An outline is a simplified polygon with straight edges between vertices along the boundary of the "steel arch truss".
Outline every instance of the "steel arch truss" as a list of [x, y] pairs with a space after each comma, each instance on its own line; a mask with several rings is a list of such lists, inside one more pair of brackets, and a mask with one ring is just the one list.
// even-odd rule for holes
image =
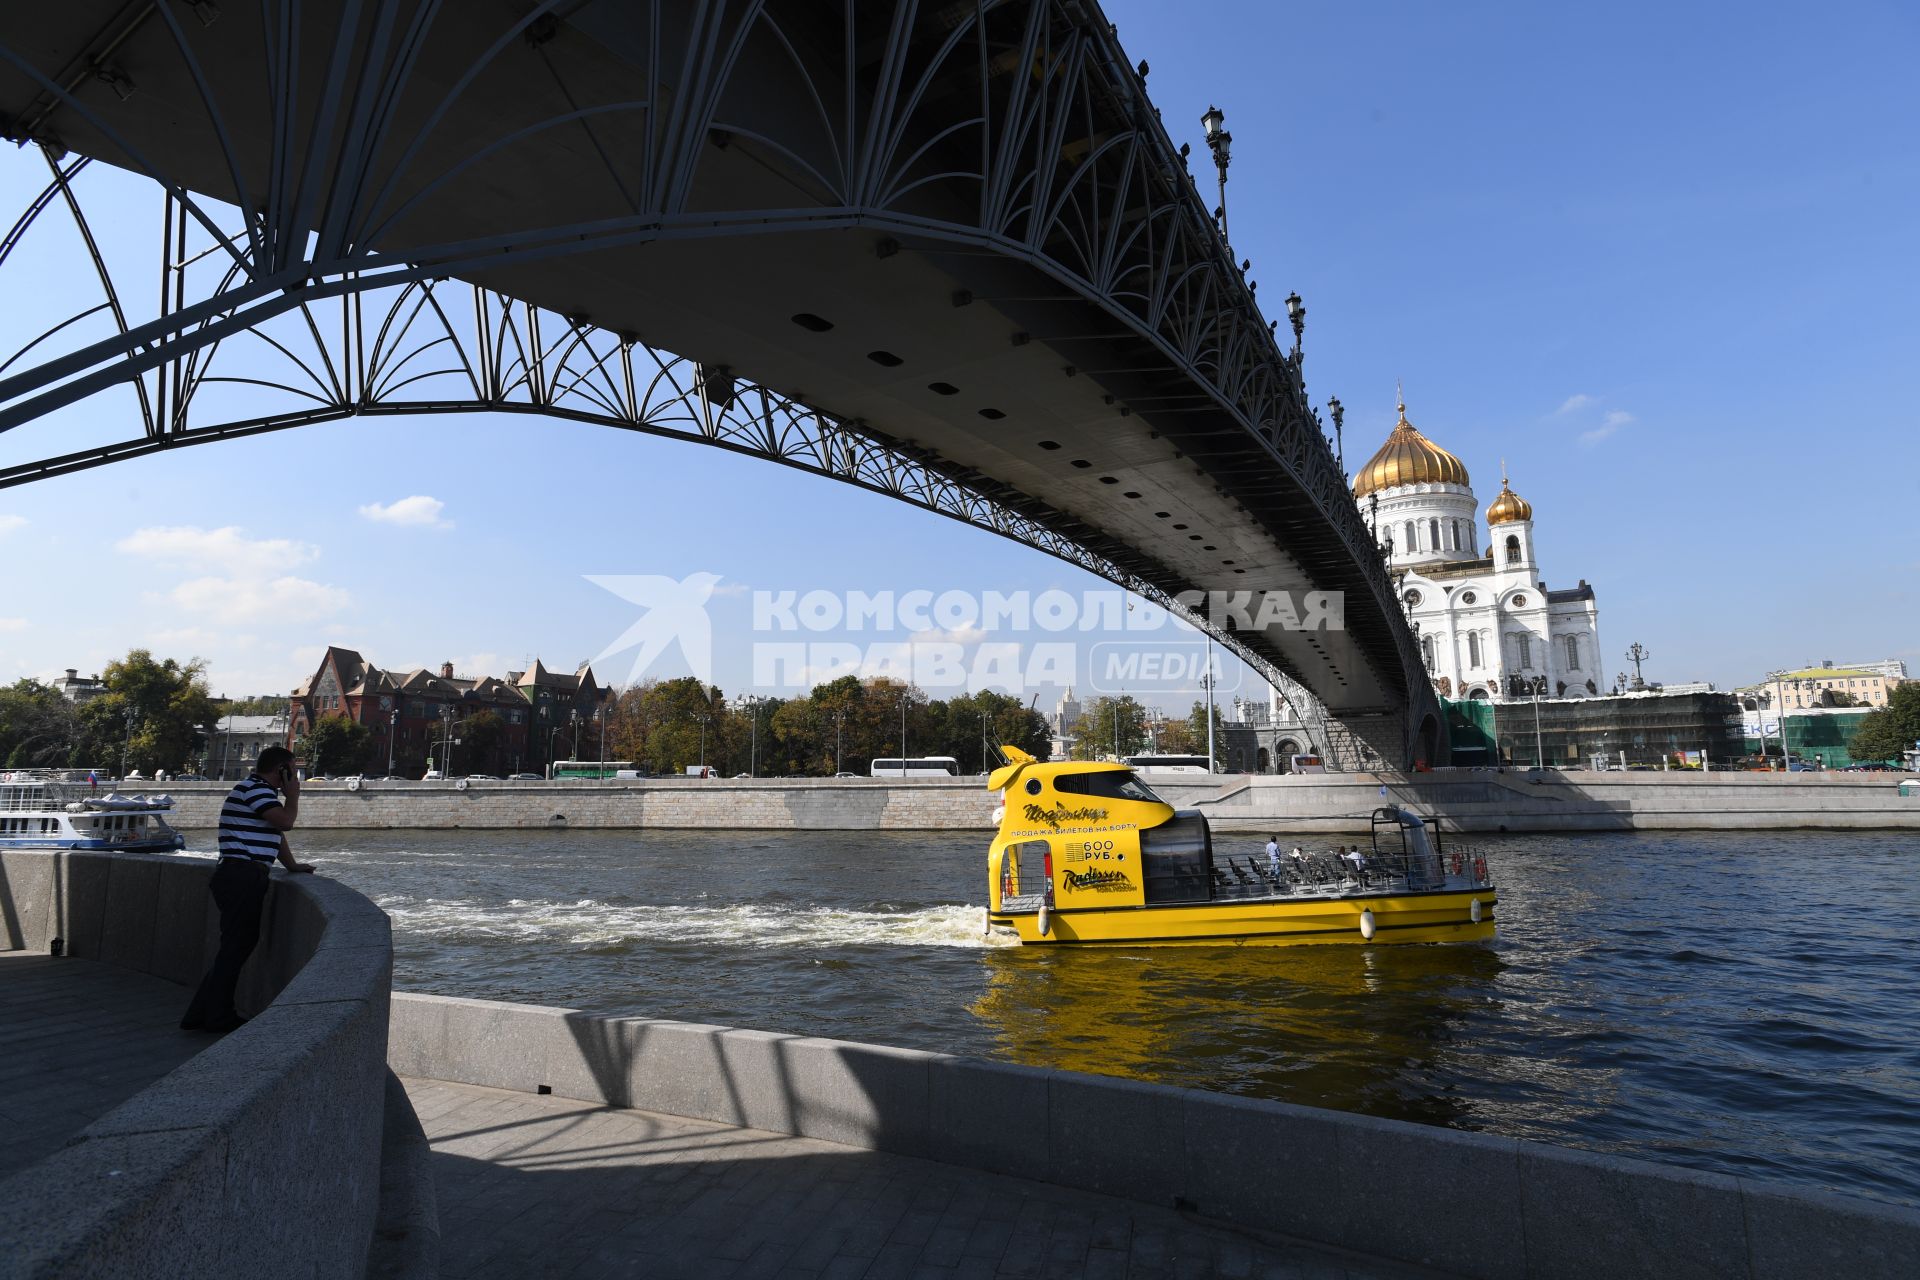
[[[116, 387], [132, 388], [143, 424], [139, 439], [70, 448], [0, 471], [3, 485], [175, 445], [357, 414], [485, 409], [550, 413], [702, 439], [815, 469], [994, 527], [959, 510], [987, 500], [878, 434], [797, 406], [746, 413], [757, 389], [701, 402], [692, 366], [591, 326], [570, 302], [511, 287], [526, 307], [479, 288], [454, 301], [451, 279], [488, 285], [541, 264], [639, 246], [858, 228], [895, 238], [917, 254], [1020, 264], [1091, 315], [1149, 376], [1130, 388], [1125, 407], [1157, 422], [1220, 420], [1209, 463], [1259, 495], [1310, 506], [1378, 667], [1417, 712], [1433, 705], [1416, 644], [1305, 391], [1298, 355], [1280, 347], [1109, 24], [1090, 0], [559, 0], [479, 6], [432, 0], [254, 0], [251, 4], [73, 0], [0, 19], [0, 135], [40, 146], [53, 165], [46, 192], [0, 246], [0, 273], [35, 223], [71, 199], [87, 155], [151, 178], [167, 191], [163, 284], [157, 313], [131, 306], [90, 234], [81, 236], [105, 290], [97, 307], [45, 326], [0, 352], [0, 434]], [[238, 344], [260, 349], [283, 375], [257, 379], [221, 370]], [[407, 346], [432, 323], [442, 328], [430, 345]]]
[[[301, 303], [275, 322], [247, 329], [161, 366], [132, 385], [142, 433], [55, 457], [0, 467], [0, 489], [156, 452], [352, 417], [494, 412], [543, 415], [714, 446], [853, 485], [1011, 539], [1101, 576], [1212, 635], [1310, 716], [1325, 741], [1328, 727], [1312, 698], [1230, 631], [1212, 626], [1162, 588], [1127, 572], [1028, 514], [1013, 511], [947, 474], [936, 459], [860, 424], [850, 424], [769, 389], [476, 286], [450, 281], [416, 281]], [[59, 327], [105, 314], [124, 324], [124, 309], [74, 188], [83, 161], [61, 166], [33, 208], [69, 211], [99, 275], [104, 300], [69, 317]], [[164, 293], [184, 297], [187, 284], [176, 278], [209, 261], [178, 236], [182, 223], [169, 200], [165, 241], [173, 246]], [[233, 418], [217, 412], [238, 398], [258, 410]], [[24, 220], [0, 247], [0, 265], [24, 228]]]

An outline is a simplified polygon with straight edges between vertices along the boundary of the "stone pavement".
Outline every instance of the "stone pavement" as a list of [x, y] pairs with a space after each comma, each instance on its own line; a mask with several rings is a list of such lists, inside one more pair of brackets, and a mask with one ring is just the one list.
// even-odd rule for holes
[[641, 1276], [690, 1280], [941, 1278], [945, 1280], [1081, 1280], [1214, 1277], [1415, 1280], [1438, 1273], [1230, 1227], [1155, 1206], [917, 1159], [667, 1115], [434, 1080], [404, 1081], [430, 1141], [440, 1217], [442, 1275], [451, 1278]]
[[179, 1031], [177, 1024], [191, 994], [184, 986], [92, 960], [52, 957], [44, 953], [0, 952], [0, 1180], [56, 1152], [90, 1123], [215, 1042], [218, 1037]]

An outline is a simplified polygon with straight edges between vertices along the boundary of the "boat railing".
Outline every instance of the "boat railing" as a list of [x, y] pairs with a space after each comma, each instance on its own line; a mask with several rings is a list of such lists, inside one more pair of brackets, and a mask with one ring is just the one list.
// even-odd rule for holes
[[[1263, 857], [1215, 854], [1210, 900], [1219, 901], [1342, 896], [1491, 888], [1492, 871], [1484, 854], [1470, 847], [1449, 843], [1436, 869], [1434, 860], [1411, 855], [1363, 854], [1359, 865], [1334, 851], [1281, 857], [1277, 874]], [[1014, 914], [1037, 911], [1045, 900], [1040, 892], [1005, 896], [999, 910]]]
[[0, 811], [13, 812], [35, 811], [40, 812], [59, 807], [65, 803], [65, 798], [60, 796], [46, 783], [0, 785]]

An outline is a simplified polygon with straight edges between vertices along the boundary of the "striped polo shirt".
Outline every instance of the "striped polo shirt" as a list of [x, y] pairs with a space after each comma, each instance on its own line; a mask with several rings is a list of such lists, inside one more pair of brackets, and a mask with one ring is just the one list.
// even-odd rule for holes
[[232, 789], [226, 798], [221, 812], [218, 833], [219, 852], [222, 858], [237, 857], [269, 864], [277, 859], [282, 833], [265, 820], [264, 814], [282, 804], [276, 789], [257, 775], [250, 775]]

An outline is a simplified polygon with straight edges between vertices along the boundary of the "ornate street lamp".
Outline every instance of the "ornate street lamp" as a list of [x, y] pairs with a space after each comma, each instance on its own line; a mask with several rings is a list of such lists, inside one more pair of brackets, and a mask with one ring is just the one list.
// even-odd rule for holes
[[1346, 475], [1344, 468], [1343, 437], [1343, 426], [1344, 406], [1336, 396], [1328, 401], [1328, 407], [1334, 424], [1337, 464], [1344, 480]]
[[1284, 301], [1295, 338], [1294, 355], [1298, 357], [1301, 350], [1306, 310], [1297, 292], [1291, 292]]
[[1228, 239], [1225, 189], [1229, 164], [1232, 134], [1224, 128], [1224, 114], [1215, 106], [1211, 105], [1201, 119], [1206, 132], [1206, 142], [1213, 156], [1218, 177], [1219, 205], [1215, 214], [1224, 241]]

